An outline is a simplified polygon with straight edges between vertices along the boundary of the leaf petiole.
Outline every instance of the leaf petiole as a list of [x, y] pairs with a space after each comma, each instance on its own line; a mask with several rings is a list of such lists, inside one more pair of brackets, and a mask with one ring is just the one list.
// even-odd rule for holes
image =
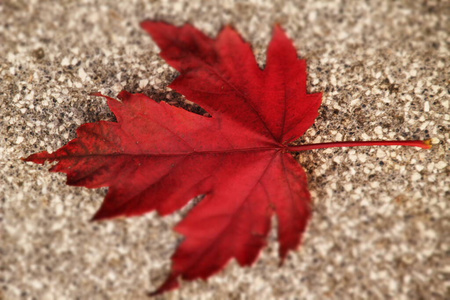
[[402, 146], [419, 147], [424, 149], [428, 149], [432, 148], [431, 139], [423, 140], [403, 141], [354, 141], [338, 142], [322, 143], [302, 145], [297, 145], [287, 146], [288, 150], [293, 152], [325, 148], [342, 147], [370, 146]]

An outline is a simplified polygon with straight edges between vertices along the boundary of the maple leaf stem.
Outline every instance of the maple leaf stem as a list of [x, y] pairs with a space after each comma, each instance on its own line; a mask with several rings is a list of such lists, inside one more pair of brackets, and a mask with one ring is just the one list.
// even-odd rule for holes
[[414, 140], [412, 141], [356, 141], [338, 142], [322, 143], [302, 145], [289, 146], [288, 149], [293, 152], [317, 149], [339, 147], [345, 147], [366, 146], [404, 146], [419, 147], [425, 149], [429, 149], [432, 147], [431, 140], [424, 140], [426, 141], [418, 140]]

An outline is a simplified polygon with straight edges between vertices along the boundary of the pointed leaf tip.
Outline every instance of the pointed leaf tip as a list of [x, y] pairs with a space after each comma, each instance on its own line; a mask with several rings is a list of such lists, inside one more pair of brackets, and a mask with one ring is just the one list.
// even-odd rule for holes
[[140, 23], [140, 27], [145, 30], [147, 31], [149, 27], [155, 26], [155, 25], [159, 24], [163, 24], [170, 25], [162, 21], [145, 20], [141, 22]]
[[280, 23], [275, 23], [274, 25], [272, 37], [280, 36], [280, 35], [288, 39], [289, 39], [286, 33], [286, 32]]
[[175, 289], [179, 288], [179, 285], [178, 276], [176, 276], [172, 274], [169, 275], [169, 276], [163, 284], [156, 290], [152, 292], [148, 293], [148, 296], [156, 296]]

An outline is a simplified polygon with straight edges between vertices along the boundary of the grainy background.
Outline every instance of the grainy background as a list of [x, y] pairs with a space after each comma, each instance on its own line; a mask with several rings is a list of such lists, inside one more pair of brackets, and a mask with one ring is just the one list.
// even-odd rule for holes
[[299, 50], [299, 55], [308, 60], [310, 92], [324, 91], [324, 102], [316, 123], [302, 138], [302, 142], [384, 139], [422, 139], [433, 137], [437, 143], [432, 150], [392, 147], [317, 150], [302, 153], [299, 160], [307, 171], [315, 204], [313, 217], [301, 248], [290, 255], [284, 266], [278, 267], [275, 232], [270, 235], [270, 245], [252, 268], [241, 268], [234, 262], [207, 282], [184, 283], [182, 289], [165, 295], [160, 299], [450, 299], [449, 231], [450, 227], [448, 148], [449, 142], [449, 1], [168, 1], [145, 1], [67, 0], [63, 1], [0, 1], [0, 211], [1, 299], [141, 299], [163, 281], [170, 267], [170, 257], [179, 238], [171, 230], [182, 214], [161, 218], [155, 214], [130, 219], [93, 223], [88, 221], [102, 201], [106, 189], [93, 190], [66, 186], [64, 175], [47, 173], [47, 167], [23, 162], [18, 158], [43, 150], [55, 150], [74, 138], [76, 129], [81, 123], [114, 119], [104, 100], [87, 96], [95, 90], [113, 96], [123, 89], [133, 92], [143, 92], [156, 99], [183, 104], [183, 97], [165, 88], [177, 74], [158, 57], [158, 48], [138, 25], [145, 18], [162, 20], [180, 25], [189, 22], [214, 37], [224, 24], [232, 24], [250, 42], [262, 66], [273, 23], [281, 23]]

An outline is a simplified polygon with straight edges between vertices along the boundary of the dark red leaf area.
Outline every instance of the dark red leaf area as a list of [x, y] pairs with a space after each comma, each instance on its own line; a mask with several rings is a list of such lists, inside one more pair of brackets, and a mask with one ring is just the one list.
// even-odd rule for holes
[[265, 245], [272, 215], [277, 217], [281, 259], [298, 246], [310, 215], [310, 199], [305, 172], [288, 150], [287, 145], [302, 135], [314, 123], [321, 101], [321, 94], [306, 94], [306, 62], [298, 59], [292, 43], [280, 28], [276, 27], [268, 50], [266, 67], [263, 71], [258, 67], [250, 46], [231, 28], [227, 27], [213, 40], [189, 25], [178, 27], [159, 22], [145, 21], [141, 25], [150, 34], [161, 49], [161, 56], [181, 73], [169, 86], [206, 109], [212, 117], [204, 117], [164, 103], [158, 103], [144, 95], [121, 92], [118, 97], [120, 101], [107, 97], [108, 105], [117, 118], [117, 122], [97, 122], [80, 126], [76, 138], [54, 153], [41, 152], [30, 156], [25, 160], [40, 163], [57, 161], [50, 171], [67, 173], [67, 184], [92, 188], [109, 187], [108, 194], [94, 219], [141, 215], [154, 210], [163, 215], [169, 214], [185, 206], [194, 197], [205, 193], [205, 198], [174, 229], [186, 238], [174, 254], [171, 274], [157, 293], [178, 287], [178, 278], [190, 280], [208, 277], [222, 268], [233, 257], [242, 265], [251, 265]]

